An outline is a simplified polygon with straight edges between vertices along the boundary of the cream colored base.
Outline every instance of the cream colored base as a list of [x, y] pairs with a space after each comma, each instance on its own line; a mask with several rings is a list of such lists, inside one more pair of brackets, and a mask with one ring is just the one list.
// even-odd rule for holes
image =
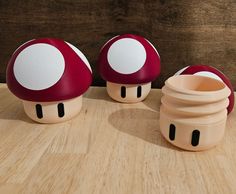
[[[162, 134], [166, 139], [168, 141], [172, 144], [176, 146], [186, 150], [197, 151], [205, 150], [215, 146], [223, 139], [225, 128], [227, 116], [227, 113], [225, 113], [225, 116], [219, 121], [215, 123], [207, 124], [207, 121], [206, 123], [192, 124], [191, 123], [187, 117], [185, 121], [189, 121], [185, 123], [183, 119], [178, 119], [174, 120], [172, 116], [164, 111], [163, 107], [161, 105], [160, 114], [160, 129]], [[199, 144], [196, 146], [192, 146], [191, 144], [192, 132], [195, 130], [199, 130], [200, 132]], [[174, 124], [176, 128], [175, 134], [175, 138], [174, 140], [170, 140], [169, 136], [169, 132], [170, 124]]]
[[[25, 112], [32, 120], [42, 123], [56, 123], [66, 121], [72, 118], [77, 115], [80, 111], [82, 106], [82, 96], [81, 96], [68, 100], [64, 101], [48, 102], [39, 102], [23, 101], [23, 104]], [[63, 117], [59, 117], [58, 114], [57, 104], [62, 103], [64, 104], [64, 113], [65, 113]], [[36, 112], [36, 104], [40, 104], [42, 106], [43, 116], [42, 118], [38, 118]]]
[[[110, 97], [115, 100], [119, 102], [128, 103], [136, 103], [142, 101], [146, 98], [149, 93], [151, 89], [151, 82], [143, 84], [136, 85], [132, 84], [120, 84], [109, 82], [107, 82], [107, 91]], [[121, 97], [121, 87], [124, 86], [126, 87], [126, 97], [124, 98]], [[141, 97], [138, 98], [137, 95], [137, 90], [138, 86], [141, 86], [142, 88], [142, 93]]]

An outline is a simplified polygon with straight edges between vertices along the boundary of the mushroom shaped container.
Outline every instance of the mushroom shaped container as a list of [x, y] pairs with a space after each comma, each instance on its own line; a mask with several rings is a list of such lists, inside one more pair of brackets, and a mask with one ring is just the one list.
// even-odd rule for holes
[[234, 104], [234, 99], [235, 101], [234, 94], [234, 90], [230, 81], [227, 77], [227, 76], [222, 73], [222, 72], [215, 68], [211, 66], [205, 65], [194, 65], [192, 66], [188, 66], [178, 71], [175, 75], [186, 75], [184, 74], [197, 75], [204, 76], [216, 79], [221, 81], [225, 83], [231, 91], [231, 92], [228, 98], [229, 100], [229, 104], [227, 108], [228, 114], [233, 110]]
[[107, 84], [107, 91], [110, 97], [115, 100], [121, 102], [129, 103], [133, 103], [141, 101], [145, 99], [150, 91], [151, 87], [151, 83], [160, 73], [160, 57], [157, 51], [153, 45], [146, 39], [140, 36], [130, 34], [126, 34], [117, 36], [109, 40], [101, 49], [98, 61], [98, 65], [100, 74]]
[[165, 139], [174, 145], [183, 149], [194, 151], [199, 151], [208, 149], [213, 147], [220, 143], [224, 136], [227, 117], [227, 107], [229, 103], [228, 97], [231, 92], [225, 83], [216, 79], [210, 78], [205, 76], [193, 75], [178, 75], [171, 77], [165, 81], [165, 85], [162, 89], [163, 95], [161, 99], [160, 116], [160, 130]]
[[8, 64], [7, 71], [7, 83], [8, 87], [12, 93], [23, 101], [24, 110], [29, 117], [34, 120], [41, 123], [55, 123], [68, 120], [78, 114], [82, 106], [82, 94], [90, 87], [92, 80], [92, 72], [88, 61], [81, 51], [74, 46], [62, 40], [49, 38], [43, 38], [31, 40], [20, 46], [13, 54]]

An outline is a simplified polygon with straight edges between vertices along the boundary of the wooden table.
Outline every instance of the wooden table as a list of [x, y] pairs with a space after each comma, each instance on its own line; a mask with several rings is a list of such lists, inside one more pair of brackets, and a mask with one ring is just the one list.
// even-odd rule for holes
[[117, 193], [122, 194], [157, 193], [178, 193], [182, 194], [189, 193], [236, 193], [236, 112], [231, 113], [228, 118], [226, 134], [222, 144], [208, 151], [194, 153], [181, 150], [169, 144], [160, 134], [159, 125], [160, 90], [154, 88], [144, 102], [136, 104], [122, 104], [114, 102], [108, 97], [104, 88], [91, 87], [83, 99], [83, 109], [77, 117], [67, 122], [58, 124], [38, 124], [33, 122], [25, 115], [20, 101], [9, 92], [3, 83], [0, 87], [0, 193], [6, 194], [21, 193], [27, 193], [31, 194], [38, 193], [81, 193], [88, 194], [93, 193], [110, 194]]

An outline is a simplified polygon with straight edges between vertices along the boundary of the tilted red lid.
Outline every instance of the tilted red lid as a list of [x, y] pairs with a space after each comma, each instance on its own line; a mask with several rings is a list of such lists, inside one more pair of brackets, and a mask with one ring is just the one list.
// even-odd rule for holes
[[175, 74], [177, 75], [190, 74], [194, 75], [198, 75], [205, 76], [217, 79], [224, 82], [228, 87], [231, 91], [231, 93], [229, 97], [229, 104], [227, 108], [228, 112], [228, 114], [233, 110], [234, 104], [234, 90], [230, 81], [222, 72], [215, 68], [211, 66], [205, 65], [194, 65], [192, 66], [188, 66], [180, 70]]
[[43, 38], [39, 39], [35, 39], [27, 42], [19, 47], [13, 54], [8, 64], [7, 71], [7, 85], [11, 92], [21, 99], [30, 101], [41, 102], [59, 101], [73, 98], [79, 96], [85, 92], [91, 84], [92, 80], [92, 72], [88, 61], [81, 51], [74, 46], [62, 40], [49, 38]]
[[157, 51], [153, 45], [149, 41], [144, 38], [140, 36], [130, 34], [126, 34], [117, 36], [109, 40], [101, 49], [98, 61], [99, 71], [101, 75], [104, 80], [116, 83], [123, 84], [134, 84], [147, 83], [153, 81], [160, 73], [160, 57]]

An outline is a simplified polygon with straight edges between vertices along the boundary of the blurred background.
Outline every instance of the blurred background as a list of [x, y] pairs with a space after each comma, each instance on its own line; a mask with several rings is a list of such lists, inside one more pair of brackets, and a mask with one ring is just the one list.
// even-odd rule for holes
[[87, 57], [93, 69], [94, 75], [93, 85], [104, 87], [105, 83], [100, 77], [96, 69], [96, 62], [100, 49], [105, 42], [117, 34], [131, 33], [143, 36], [152, 42], [160, 53], [162, 66], [161, 75], [153, 82], [153, 87], [158, 88], [162, 87], [166, 79], [181, 68], [189, 65], [198, 64], [207, 64], [216, 67], [229, 77], [235, 90], [236, 90], [236, 0], [209, 0], [205, 1], [189, 0], [125, 0], [40, 0], [0, 0], [0, 82], [5, 82], [5, 74], [7, 62], [16, 48], [21, 44], [31, 39], [42, 37], [53, 37], [63, 39], [77, 46]]

